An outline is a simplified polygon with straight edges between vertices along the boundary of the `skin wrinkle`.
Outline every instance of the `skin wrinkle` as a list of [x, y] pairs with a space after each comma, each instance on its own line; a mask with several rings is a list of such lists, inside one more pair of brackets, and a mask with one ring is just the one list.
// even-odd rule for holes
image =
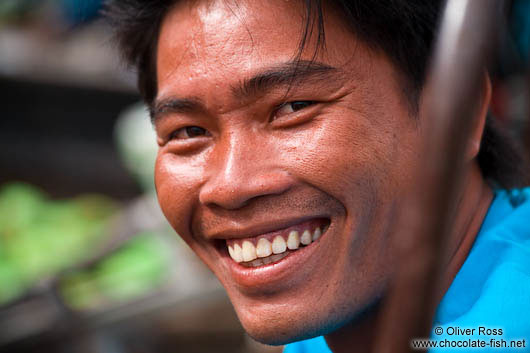
[[[399, 74], [386, 56], [360, 42], [326, 10], [326, 49], [318, 52], [317, 62], [339, 69], [344, 78], [340, 83], [330, 74], [326, 80], [301, 80], [285, 95], [285, 87], [268, 87], [262, 92], [247, 92], [250, 97], [235, 97], [232, 88], [260, 73], [292, 60], [297, 54], [303, 15], [299, 2], [241, 1], [236, 14], [221, 1], [197, 1], [191, 6], [175, 6], [163, 21], [157, 51], [158, 101], [195, 97], [203, 106], [203, 112], [176, 111], [155, 123], [160, 145], [155, 170], [155, 179], [160, 205], [168, 221], [192, 249], [214, 272], [225, 288], [244, 327], [251, 336], [263, 342], [277, 344], [335, 331], [330, 337], [335, 348], [340, 346], [341, 337], [350, 336], [356, 321], [381, 298], [394, 270], [394, 221], [396, 210], [401, 209], [418, 159], [422, 130], [418, 129], [402, 94]], [[250, 282], [234, 272], [234, 262], [218, 248], [233, 234], [263, 224], [275, 228], [286, 221], [295, 223], [308, 218], [324, 218], [330, 221], [328, 231], [316, 242], [302, 251], [312, 254], [283, 273], [262, 282]], [[202, 127], [209, 134], [191, 138], [169, 138], [176, 131], [189, 126]], [[299, 110], [276, 116], [278, 106], [293, 101], [315, 102]], [[300, 58], [311, 61], [315, 51], [315, 32]], [[296, 251], [274, 267], [298, 257]], [[470, 209], [464, 209], [464, 219], [454, 222], [467, 223]], [[469, 182], [478, 183], [475, 174]]]
[[238, 97], [259, 96], [271, 89], [269, 87], [280, 86], [295, 87], [303, 81], [307, 83], [313, 82], [315, 84], [325, 80], [329, 81], [331, 75], [343, 82], [343, 78], [338, 75], [337, 69], [321, 63], [304, 61], [298, 62], [291, 61], [264, 71], [249, 79], [244, 80], [237, 86], [232, 89], [234, 96]]
[[[296, 63], [292, 62], [287, 62], [265, 70], [256, 74], [251, 78], [242, 80], [239, 84], [231, 88], [233, 94], [235, 98], [248, 101], [252, 96], [254, 100], [269, 92], [275, 87], [285, 87], [286, 92], [289, 86], [293, 85], [296, 92], [296, 86], [303, 83], [307, 85], [311, 84], [314, 85], [326, 83], [332, 78], [335, 84], [331, 87], [339, 88], [344, 79], [343, 75], [335, 68], [319, 63], [309, 63], [305, 64], [303, 69], [296, 68]], [[197, 97], [182, 98], [176, 97], [163, 97], [155, 100], [151, 112], [151, 118], [154, 125], [165, 114], [173, 113], [180, 114], [199, 112], [208, 113], [204, 103]]]

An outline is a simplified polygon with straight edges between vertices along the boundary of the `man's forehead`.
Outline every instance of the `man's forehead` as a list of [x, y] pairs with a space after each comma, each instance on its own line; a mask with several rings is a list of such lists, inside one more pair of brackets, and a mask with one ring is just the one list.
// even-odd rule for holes
[[[303, 21], [301, 17], [297, 20], [292, 18], [293, 14], [299, 13], [302, 9], [295, 9], [289, 1], [286, 6], [281, 3], [268, 5], [260, 1], [238, 1], [236, 7], [232, 1], [215, 1], [181, 2], [170, 11], [162, 23], [158, 45], [157, 65], [159, 73], [163, 75], [165, 71], [173, 71], [182, 65], [193, 68], [195, 75], [207, 70], [213, 65], [228, 67], [232, 66], [240, 70], [250, 69], [258, 61], [267, 61], [273, 56], [289, 54], [281, 61], [286, 61], [296, 54], [300, 40]], [[285, 16], [288, 10], [290, 16]]]
[[[247, 0], [231, 1], [217, 0], [213, 1], [183, 2], [172, 9], [163, 21], [159, 38], [157, 56], [157, 67], [158, 99], [174, 96], [200, 96], [211, 88], [228, 92], [234, 87], [240, 86], [241, 81], [248, 80], [257, 74], [270, 68], [300, 59], [307, 61], [315, 61], [341, 70], [357, 80], [362, 80], [371, 66], [366, 63], [371, 59], [366, 47], [356, 41], [354, 36], [335, 16], [325, 12], [325, 22], [326, 44], [323, 50], [317, 52], [317, 28], [314, 28], [301, 53], [299, 49], [305, 25], [303, 1], [277, 1]], [[215, 97], [215, 101], [220, 101], [220, 97]]]

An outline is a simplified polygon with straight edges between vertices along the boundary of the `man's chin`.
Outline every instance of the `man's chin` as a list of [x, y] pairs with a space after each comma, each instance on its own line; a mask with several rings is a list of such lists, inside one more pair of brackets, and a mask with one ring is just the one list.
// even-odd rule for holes
[[284, 345], [290, 343], [315, 337], [324, 334], [321, 323], [314, 322], [309, 318], [304, 318], [303, 315], [293, 315], [293, 313], [285, 314], [272, 314], [270, 312], [261, 314], [253, 313], [250, 317], [238, 312], [238, 316], [247, 334], [255, 340], [264, 344], [276, 346], [277, 345]]
[[287, 328], [274, 326], [256, 329], [255, 327], [250, 327], [243, 325], [248, 335], [255, 340], [261, 343], [273, 346], [283, 345], [319, 336], [321, 334], [314, 332], [308, 332], [303, 329], [295, 329], [292, 327]]
[[[333, 309], [325, 310], [311, 310], [307, 308], [299, 308], [298, 312], [295, 308], [272, 306], [264, 310], [241, 310], [236, 310], [239, 319], [248, 335], [255, 340], [264, 344], [275, 346], [287, 344], [320, 336], [327, 335], [344, 327], [351, 325], [356, 325], [363, 321], [372, 314], [377, 314], [380, 302], [379, 295], [371, 303], [348, 313], [342, 312], [338, 315], [330, 314], [339, 312]], [[355, 305], [350, 305], [353, 310]]]

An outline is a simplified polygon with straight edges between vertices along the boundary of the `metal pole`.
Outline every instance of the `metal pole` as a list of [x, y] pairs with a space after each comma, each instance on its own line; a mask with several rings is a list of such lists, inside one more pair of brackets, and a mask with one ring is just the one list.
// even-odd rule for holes
[[421, 123], [426, 135], [420, 166], [416, 172], [417, 182], [411, 194], [408, 206], [402, 213], [398, 222], [397, 244], [399, 265], [381, 311], [378, 334], [374, 346], [377, 353], [396, 353], [413, 351], [410, 345], [411, 338], [429, 338], [436, 303], [435, 294], [440, 284], [440, 264], [444, 251], [450, 216], [455, 204], [456, 192], [462, 173], [464, 150], [474, 123], [471, 119], [477, 99], [480, 95], [488, 60], [494, 45], [494, 24], [502, 3], [497, 0], [449, 0], [446, 5], [430, 72], [427, 81], [429, 88], [427, 114]]

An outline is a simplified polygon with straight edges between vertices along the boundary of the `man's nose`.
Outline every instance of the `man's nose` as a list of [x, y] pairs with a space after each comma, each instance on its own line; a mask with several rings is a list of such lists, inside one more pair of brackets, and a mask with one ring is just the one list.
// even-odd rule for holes
[[291, 175], [277, 164], [279, 159], [273, 157], [270, 150], [264, 150], [251, 141], [231, 140], [215, 149], [207, 167], [208, 178], [200, 190], [199, 199], [202, 204], [210, 206], [215, 205], [225, 209], [237, 209], [245, 206], [252, 200], [262, 196], [282, 194], [292, 187], [294, 181]]

